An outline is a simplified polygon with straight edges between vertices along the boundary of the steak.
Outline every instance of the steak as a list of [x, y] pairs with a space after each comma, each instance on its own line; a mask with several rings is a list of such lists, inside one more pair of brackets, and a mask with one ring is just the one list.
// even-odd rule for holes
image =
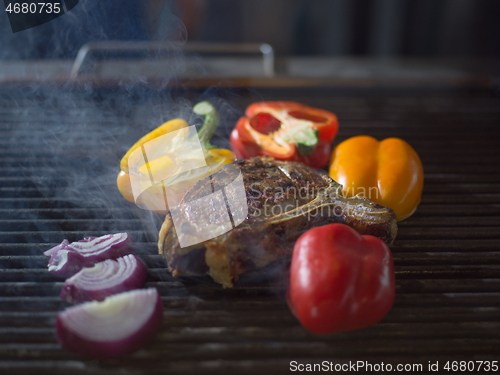
[[[347, 198], [342, 195], [342, 186], [326, 175], [297, 162], [277, 161], [270, 157], [256, 157], [227, 165], [211, 176], [199, 181], [185, 196], [177, 207], [167, 215], [159, 233], [159, 253], [166, 259], [169, 271], [176, 277], [210, 275], [214, 281], [230, 288], [242, 273], [265, 267], [272, 262], [291, 256], [294, 244], [298, 237], [311, 228], [332, 223], [344, 223], [356, 229], [359, 233], [377, 236], [390, 245], [395, 238], [397, 231], [396, 216], [393, 211], [360, 196]], [[217, 192], [224, 192], [208, 206], [196, 206], [195, 202]], [[227, 211], [232, 225], [225, 224], [213, 213], [219, 210]], [[239, 191], [233, 186], [239, 175], [242, 187]], [[239, 206], [234, 204], [238, 199], [244, 203]], [[210, 234], [223, 233], [210, 238]]]

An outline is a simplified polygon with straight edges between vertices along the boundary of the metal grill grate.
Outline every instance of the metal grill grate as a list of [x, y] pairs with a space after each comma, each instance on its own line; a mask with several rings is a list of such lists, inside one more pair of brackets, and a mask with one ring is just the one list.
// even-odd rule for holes
[[[408, 141], [420, 154], [425, 170], [425, 185], [421, 204], [414, 216], [400, 223], [398, 236], [392, 248], [396, 267], [397, 293], [395, 305], [383, 322], [361, 331], [322, 336], [308, 334], [290, 314], [284, 300], [284, 282], [270, 277], [257, 284], [250, 278], [228, 291], [208, 282], [180, 281], [171, 277], [162, 265], [155, 243], [160, 220], [124, 202], [115, 188], [115, 177], [120, 158], [132, 141], [169, 111], [170, 93], [93, 90], [87, 89], [36, 91], [11, 90], [1, 93], [0, 110], [0, 372], [5, 373], [68, 373], [72, 371], [91, 374], [136, 373], [249, 373], [288, 373], [292, 359], [301, 363], [320, 363], [325, 360], [335, 363], [360, 360], [378, 363], [422, 364], [425, 373], [429, 362], [455, 360], [500, 360], [500, 153], [497, 125], [500, 121], [500, 99], [489, 92], [467, 93], [435, 92], [403, 93], [367, 91], [339, 95], [333, 91], [297, 89], [285, 91], [268, 89], [260, 92], [241, 92], [228, 100], [239, 110], [255, 100], [295, 100], [337, 112], [341, 126], [336, 143], [354, 135], [369, 134], [379, 138], [398, 136]], [[58, 296], [63, 280], [46, 271], [47, 258], [41, 252], [67, 238], [72, 242], [88, 235], [101, 235], [115, 231], [128, 231], [137, 244], [137, 252], [148, 265], [148, 285], [160, 290], [165, 308], [163, 328], [147, 346], [127, 359], [108, 361], [87, 360], [63, 350], [57, 343], [54, 333], [55, 314], [67, 306]], [[239, 112], [225, 104], [220, 142], [227, 135]], [[182, 94], [191, 99], [200, 96], [196, 91]]]

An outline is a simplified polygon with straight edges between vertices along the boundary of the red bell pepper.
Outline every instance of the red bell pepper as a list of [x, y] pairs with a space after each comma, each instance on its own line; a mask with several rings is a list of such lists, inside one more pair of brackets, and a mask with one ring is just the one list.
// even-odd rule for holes
[[260, 102], [251, 104], [246, 110], [245, 116], [240, 118], [230, 136], [230, 143], [233, 151], [240, 160], [255, 156], [264, 155], [270, 156], [278, 160], [298, 161], [314, 168], [322, 168], [328, 163], [331, 144], [338, 131], [338, 121], [336, 115], [328, 111], [311, 107], [306, 105], [294, 102], [279, 101], [275, 102]]
[[331, 224], [309, 230], [298, 239], [294, 247], [290, 271], [290, 283], [288, 293], [288, 299], [290, 307], [303, 326], [313, 333], [322, 334], [359, 329], [372, 325], [382, 319], [390, 309], [395, 299], [395, 279], [392, 255], [388, 247], [382, 240], [370, 235], [361, 235], [352, 228], [344, 224]]

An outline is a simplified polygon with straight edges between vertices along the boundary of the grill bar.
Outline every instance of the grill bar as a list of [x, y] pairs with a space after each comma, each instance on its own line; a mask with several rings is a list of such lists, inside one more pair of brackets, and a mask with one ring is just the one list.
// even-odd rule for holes
[[[206, 278], [175, 280], [166, 270], [155, 243], [161, 218], [145, 212], [124, 201], [116, 190], [115, 179], [121, 155], [142, 134], [171, 115], [173, 92], [96, 89], [91, 93], [72, 88], [43, 90], [36, 95], [21, 91], [0, 92], [0, 138], [0, 371], [11, 373], [154, 374], [175, 373], [184, 374], [213, 373], [270, 374], [289, 373], [290, 361], [310, 363], [368, 360], [374, 363], [422, 363], [426, 372], [428, 361], [471, 360], [500, 360], [500, 188], [498, 135], [495, 128], [500, 120], [500, 99], [494, 91], [465, 92], [357, 91], [342, 95], [331, 89], [311, 89], [240, 91], [231, 100], [232, 111], [222, 112], [223, 125], [218, 135], [221, 146], [227, 145], [227, 137], [240, 112], [254, 100], [294, 100], [330, 110], [339, 116], [340, 128], [336, 143], [354, 135], [369, 134], [380, 139], [396, 135], [408, 141], [420, 155], [425, 169], [425, 186], [420, 206], [414, 216], [400, 223], [398, 236], [392, 248], [395, 264], [397, 295], [393, 309], [381, 323], [364, 330], [317, 337], [302, 329], [285, 304], [285, 266], [242, 277], [233, 290], [223, 290]], [[159, 289], [165, 310], [163, 327], [151, 343], [128, 359], [92, 362], [61, 349], [54, 336], [55, 314], [68, 306], [58, 296], [64, 280], [47, 272], [44, 251], [66, 238], [73, 242], [87, 236], [120, 231], [128, 231], [137, 244], [137, 252], [149, 268], [147, 285]], [[186, 99], [195, 102], [201, 93], [182, 92]]]

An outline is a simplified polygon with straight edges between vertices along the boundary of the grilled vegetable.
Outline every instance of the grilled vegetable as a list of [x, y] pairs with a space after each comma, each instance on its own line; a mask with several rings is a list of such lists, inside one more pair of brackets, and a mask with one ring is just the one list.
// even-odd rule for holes
[[49, 256], [51, 256], [56, 253], [60, 250], [67, 249], [70, 244], [68, 240], [66, 239], [64, 239], [60, 244], [48, 250], [44, 251], [44, 255]]
[[110, 259], [97, 263], [92, 267], [84, 268], [70, 278], [66, 280], [61, 291], [60, 296], [63, 300], [69, 303], [77, 303], [94, 300], [102, 301], [108, 296], [141, 287], [145, 281], [147, 276], [145, 264], [135, 256], [130, 254], [115, 260]]
[[[199, 180], [218, 170], [225, 164], [233, 162], [237, 157], [229, 150], [216, 148], [209, 143], [219, 123], [219, 116], [215, 108], [209, 102], [201, 102], [194, 106], [193, 110], [196, 114], [205, 116], [204, 124], [197, 134], [199, 139], [197, 144], [196, 134], [191, 134], [188, 130], [188, 125], [183, 119], [175, 119], [167, 122], [143, 137], [126, 153], [121, 162], [121, 169], [117, 178], [117, 186], [122, 195], [129, 201], [137, 204], [142, 208], [165, 214], [169, 210], [166, 196], [167, 190], [169, 202], [180, 202], [186, 191], [190, 188]], [[135, 150], [141, 147], [145, 155], [145, 144], [148, 144], [148, 157], [147, 162], [132, 170], [129, 164], [130, 158]], [[153, 141], [157, 138], [182, 129], [186, 131], [174, 133], [175, 135], [167, 144]], [[146, 187], [141, 195], [134, 197], [131, 178], [139, 185]], [[203, 152], [197, 152], [196, 148], [191, 146], [201, 145]], [[154, 155], [155, 159], [149, 160], [150, 155]], [[206, 168], [199, 167], [206, 164]], [[192, 143], [182, 142], [184, 140]]]
[[[129, 168], [128, 164], [129, 158], [133, 151], [150, 141], [168, 133], [188, 127], [188, 125], [186, 121], [182, 119], [174, 119], [166, 122], [154, 130], [144, 136], [129, 149], [122, 159], [120, 165], [121, 170], [118, 175], [117, 180], [117, 185], [120, 192], [127, 201], [134, 203], [135, 201], [131, 185], [129, 173]], [[154, 194], [145, 195], [142, 199], [147, 199], [144, 203], [147, 206], [156, 207], [157, 203], [155, 199], [161, 199], [162, 203], [164, 199], [161, 185], [155, 187], [158, 191]], [[165, 157], [152, 161], [154, 164], [148, 164], [147, 167], [153, 166], [155, 169], [168, 168], [172, 166], [172, 159], [165, 155]]]
[[293, 102], [277, 101], [279, 102], [262, 102], [254, 103], [246, 109], [245, 116], [240, 118], [230, 137], [231, 147], [240, 160], [255, 156], [266, 155], [278, 160], [291, 161], [298, 161], [314, 168], [323, 168], [328, 162], [332, 142], [338, 132], [338, 121], [336, 115], [328, 111]]
[[325, 334], [340, 331], [349, 331], [369, 326], [381, 320], [391, 308], [395, 297], [395, 279], [392, 255], [387, 245], [378, 238], [368, 235], [361, 236], [354, 229], [342, 224], [331, 224], [309, 230], [299, 238], [294, 247], [290, 271], [289, 302], [291, 309], [305, 328], [316, 334]]
[[140, 147], [146, 143], [160, 136], [183, 128], [187, 128], [188, 126], [187, 122], [182, 119], [173, 119], [163, 124], [154, 130], [144, 136], [131, 147], [124, 156], [121, 161], [120, 166], [121, 170], [125, 172], [125, 173], [129, 173], [129, 169], [128, 162], [130, 156], [134, 150]]
[[108, 297], [103, 302], [93, 301], [71, 307], [58, 314], [56, 318], [56, 335], [60, 344], [67, 349], [78, 354], [99, 359], [122, 357], [137, 350], [153, 337], [161, 326], [163, 317], [163, 309], [160, 295], [154, 287], [126, 292]]
[[398, 138], [388, 138], [380, 142], [369, 136], [357, 136], [348, 139], [337, 146], [332, 154], [329, 175], [336, 181], [343, 185], [343, 194], [347, 197], [352, 197], [360, 194], [381, 205], [392, 208], [397, 216], [397, 220], [402, 220], [413, 214], [419, 204], [423, 187], [423, 167], [418, 155], [408, 143]]
[[89, 267], [100, 261], [117, 258], [131, 253], [133, 249], [133, 243], [127, 233], [119, 233], [117, 234], [106, 235], [99, 237], [87, 237], [82, 240], [77, 242], [69, 243], [66, 239], [60, 244], [44, 252], [45, 255], [50, 256], [48, 267], [49, 272], [64, 277], [70, 277], [79, 271], [84, 267]]
[[56, 252], [52, 254], [49, 260], [48, 267], [48, 271], [59, 276], [64, 277], [70, 277], [75, 274], [79, 272], [87, 263], [84, 257], [79, 253], [75, 251], [66, 249], [61, 249]]

